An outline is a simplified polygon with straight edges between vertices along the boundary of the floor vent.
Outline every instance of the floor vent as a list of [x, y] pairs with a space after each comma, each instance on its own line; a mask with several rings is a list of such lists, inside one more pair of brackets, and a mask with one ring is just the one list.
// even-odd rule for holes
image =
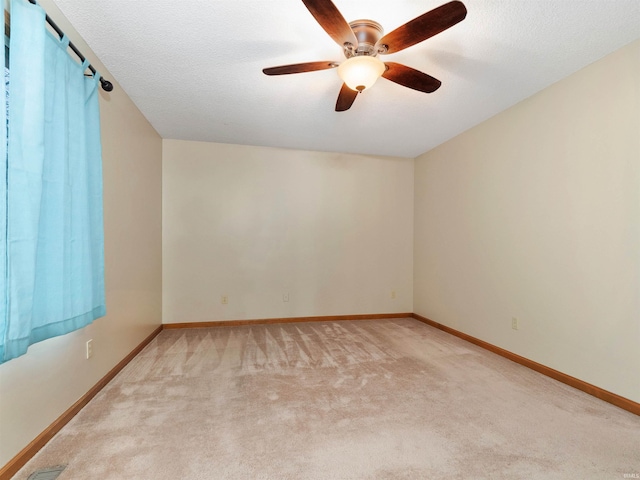
[[66, 465], [61, 465], [59, 466], [51, 467], [37, 470], [30, 475], [27, 480], [56, 480], [61, 473], [66, 467]]

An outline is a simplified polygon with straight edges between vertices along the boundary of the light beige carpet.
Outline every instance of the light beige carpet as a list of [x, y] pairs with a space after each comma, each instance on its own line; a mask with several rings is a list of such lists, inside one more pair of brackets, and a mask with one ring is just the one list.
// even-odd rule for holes
[[13, 478], [24, 479], [37, 468], [68, 463], [59, 479], [143, 479], [166, 480], [230, 479], [617, 479], [640, 472], [640, 418], [412, 319], [400, 319], [178, 330], [165, 330]]

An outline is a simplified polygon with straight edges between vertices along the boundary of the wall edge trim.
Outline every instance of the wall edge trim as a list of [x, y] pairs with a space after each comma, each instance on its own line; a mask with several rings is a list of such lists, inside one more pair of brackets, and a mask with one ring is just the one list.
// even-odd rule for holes
[[6, 464], [0, 471], [0, 480], [9, 480], [14, 475], [42, 448], [96, 395], [147, 345], [162, 331], [162, 325], [160, 325], [117, 364], [79, 399]]
[[287, 323], [327, 322], [334, 321], [361, 320], [391, 319], [394, 318], [411, 318], [413, 314], [410, 312], [401, 312], [397, 313], [369, 314], [340, 315], [324, 316], [288, 317], [269, 318], [257, 319], [235, 320], [206, 321], [202, 322], [167, 323], [162, 325], [163, 329], [203, 328], [256, 325]]
[[528, 368], [551, 378], [632, 413], [636, 415], [640, 415], [640, 404], [632, 400], [613, 393], [569, 375], [511, 352], [447, 326], [434, 321], [418, 314], [412, 313], [411, 315], [414, 319], [462, 339]]

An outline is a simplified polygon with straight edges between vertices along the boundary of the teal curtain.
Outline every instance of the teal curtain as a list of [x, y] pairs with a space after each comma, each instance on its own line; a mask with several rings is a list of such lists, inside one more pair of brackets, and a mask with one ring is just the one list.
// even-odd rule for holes
[[[6, 330], [7, 308], [7, 241], [7, 184], [6, 180], [7, 176], [7, 125], [8, 91], [9, 74], [8, 65], [8, 40], [5, 35], [3, 49], [5, 57], [4, 67], [5, 77], [3, 82], [4, 88], [2, 99], [3, 103], [0, 109], [0, 129], [4, 131], [4, 136], [0, 145], [0, 335], [3, 335]], [[4, 342], [0, 338], [0, 349], [3, 349]], [[0, 361], [2, 361], [3, 356], [0, 356]]]
[[5, 361], [23, 354], [31, 344], [81, 328], [105, 314], [101, 150], [98, 97], [99, 74], [88, 78], [84, 74], [87, 64], [81, 65], [67, 52], [68, 38], [59, 39], [46, 30], [44, 10], [24, 0], [11, 0], [11, 15], [8, 154], [6, 169], [5, 244], [5, 305], [1, 328], [0, 361]]

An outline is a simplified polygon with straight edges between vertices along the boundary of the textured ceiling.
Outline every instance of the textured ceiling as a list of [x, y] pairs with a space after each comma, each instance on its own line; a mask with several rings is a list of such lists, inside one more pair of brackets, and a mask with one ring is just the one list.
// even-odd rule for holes
[[[341, 84], [336, 69], [267, 78], [261, 71], [265, 67], [318, 60], [344, 60], [341, 50], [320, 27], [300, 0], [54, 0], [123, 88], [163, 138], [194, 140], [312, 150], [415, 157], [632, 41], [640, 37], [640, 0], [464, 0], [468, 13], [465, 20], [442, 33], [401, 52], [381, 58], [419, 69], [443, 81], [440, 89], [431, 94], [421, 93], [382, 79], [358, 97], [350, 111], [338, 113], [333, 110]], [[413, 18], [446, 2], [442, 0], [333, 0], [348, 22], [365, 17], [380, 22], [387, 33]]]

